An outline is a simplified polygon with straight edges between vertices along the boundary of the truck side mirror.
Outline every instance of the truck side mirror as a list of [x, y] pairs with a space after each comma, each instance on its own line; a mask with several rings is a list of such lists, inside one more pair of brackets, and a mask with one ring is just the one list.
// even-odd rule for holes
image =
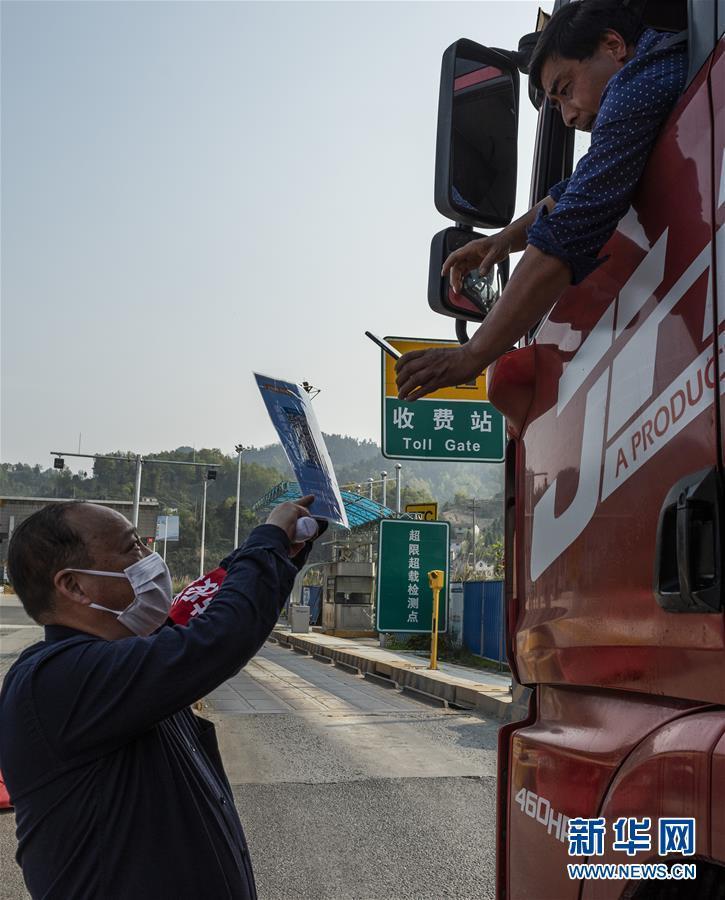
[[448, 277], [441, 277], [441, 269], [444, 262], [451, 253], [471, 241], [483, 236], [479, 233], [467, 228], [450, 227], [436, 234], [431, 241], [428, 287], [428, 299], [430, 308], [437, 313], [469, 321], [482, 322], [499, 296], [508, 279], [509, 269], [508, 259], [494, 267], [490, 281], [489, 295], [484, 302], [473, 292], [469, 295], [456, 293], [451, 287]]
[[469, 40], [460, 39], [445, 51], [442, 62], [439, 102], [435, 184], [435, 205], [440, 213], [453, 221], [486, 228], [498, 228], [509, 224], [514, 214], [516, 190], [519, 93], [519, 75], [513, 55], [483, 47]]

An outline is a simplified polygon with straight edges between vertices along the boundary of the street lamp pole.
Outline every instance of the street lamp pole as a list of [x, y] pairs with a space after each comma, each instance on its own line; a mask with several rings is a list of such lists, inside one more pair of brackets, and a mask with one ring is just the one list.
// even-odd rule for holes
[[401, 513], [401, 476], [402, 466], [400, 463], [396, 463], [395, 467], [396, 471], [396, 512], [399, 516]]
[[141, 455], [137, 454], [135, 458], [136, 469], [135, 474], [135, 481], [132, 518], [132, 523], [137, 529], [139, 522], [139, 514], [141, 491], [141, 481], [142, 475], [143, 459]]
[[369, 491], [369, 499], [373, 501], [374, 493], [374, 480], [371, 476], [369, 479], [368, 477]]
[[205, 475], [203, 486], [202, 524], [200, 556], [200, 577], [204, 574], [205, 552], [205, 537], [206, 515], [208, 481], [215, 480], [217, 476], [217, 472], [215, 468], [208, 468]]
[[382, 486], [382, 496], [381, 503], [384, 508], [387, 504], [387, 478], [388, 474], [385, 470], [381, 472]]
[[65, 465], [65, 457], [89, 458], [95, 461], [104, 459], [124, 462], [135, 461], [135, 476], [134, 495], [132, 509], [132, 523], [137, 529], [139, 524], [141, 489], [143, 463], [152, 464], [201, 467], [207, 465], [207, 477], [210, 481], [216, 478], [216, 472], [220, 464], [210, 463], [209, 464], [174, 460], [164, 460], [147, 457], [145, 458], [140, 454], [124, 456], [118, 456], [110, 454], [94, 454], [76, 453], [64, 451], [50, 451], [51, 455], [57, 457], [54, 461], [54, 469], [63, 470]]
[[203, 484], [202, 524], [201, 531], [200, 564], [199, 578], [204, 574], [205, 544], [206, 509], [207, 496], [208, 479], [205, 477]]
[[237, 488], [236, 493], [235, 526], [234, 537], [234, 548], [236, 549], [239, 545], [239, 528], [240, 506], [241, 478], [242, 453], [245, 448], [241, 443], [234, 446], [238, 456]]

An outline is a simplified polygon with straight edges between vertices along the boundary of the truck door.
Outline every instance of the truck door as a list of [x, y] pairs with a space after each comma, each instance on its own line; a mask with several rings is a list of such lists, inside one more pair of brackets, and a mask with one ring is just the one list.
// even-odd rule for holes
[[722, 702], [723, 690], [716, 658], [724, 645], [717, 538], [719, 495], [719, 369], [714, 330], [713, 190], [713, 126], [709, 92], [718, 84], [708, 62], [701, 68], [672, 113], [651, 156], [631, 207], [603, 252], [610, 258], [582, 284], [565, 292], [535, 337], [536, 379], [534, 399], [522, 440], [526, 481], [524, 542], [519, 582], [519, 620], [514, 642], [522, 682], [592, 685]]
[[[603, 252], [610, 258], [582, 284], [565, 292], [536, 334], [533, 397], [519, 440], [519, 500], [523, 506], [523, 527], [517, 529], [517, 617], [512, 634], [519, 680], [537, 687], [537, 722], [518, 731], [511, 743], [506, 869], [508, 896], [579, 897], [581, 888], [564, 876], [568, 855], [557, 829], [561, 816], [597, 817], [614, 772], [642, 736], [689, 703], [725, 703], [720, 528], [722, 464], [721, 349], [725, 341], [725, 310], [715, 280], [725, 269], [720, 233], [723, 221], [723, 141], [725, 69], [722, 45], [695, 75], [664, 126], [629, 210]], [[620, 896], [622, 885], [591, 884], [586, 889], [598, 896]], [[682, 799], [694, 805], [703, 799], [696, 794]], [[661, 786], [653, 779], [650, 792], [657, 796]]]

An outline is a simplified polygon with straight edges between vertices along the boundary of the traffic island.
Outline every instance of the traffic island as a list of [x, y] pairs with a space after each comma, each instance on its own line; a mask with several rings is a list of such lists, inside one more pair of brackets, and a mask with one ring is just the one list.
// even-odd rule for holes
[[510, 683], [492, 678], [490, 683], [480, 679], [484, 677], [470, 670], [448, 664], [437, 670], [429, 670], [426, 660], [409, 657], [373, 646], [358, 643], [354, 640], [314, 633], [304, 634], [293, 634], [284, 626], [277, 626], [268, 639], [292, 650], [310, 655], [319, 661], [333, 664], [380, 684], [384, 684], [401, 691], [412, 692], [449, 708], [477, 711], [505, 722], [521, 719], [527, 714], [528, 702], [526, 689], [517, 689], [515, 701], [512, 696]]

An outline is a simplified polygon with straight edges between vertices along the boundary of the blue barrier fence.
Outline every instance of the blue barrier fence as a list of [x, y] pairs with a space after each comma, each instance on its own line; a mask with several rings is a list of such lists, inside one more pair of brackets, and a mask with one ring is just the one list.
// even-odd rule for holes
[[495, 661], [506, 662], [504, 626], [504, 604], [503, 581], [475, 581], [464, 583], [463, 634], [463, 643], [470, 652]]
[[[464, 583], [463, 612], [463, 643], [470, 652], [495, 661], [506, 662], [504, 627], [504, 598], [502, 581], [475, 581]], [[304, 586], [302, 592], [302, 603], [310, 606], [310, 625], [321, 624], [322, 587], [316, 586]], [[408, 635], [399, 635], [403, 639]]]
[[322, 597], [322, 586], [304, 586], [302, 590], [302, 604], [310, 606], [310, 625], [315, 625], [320, 624]]

